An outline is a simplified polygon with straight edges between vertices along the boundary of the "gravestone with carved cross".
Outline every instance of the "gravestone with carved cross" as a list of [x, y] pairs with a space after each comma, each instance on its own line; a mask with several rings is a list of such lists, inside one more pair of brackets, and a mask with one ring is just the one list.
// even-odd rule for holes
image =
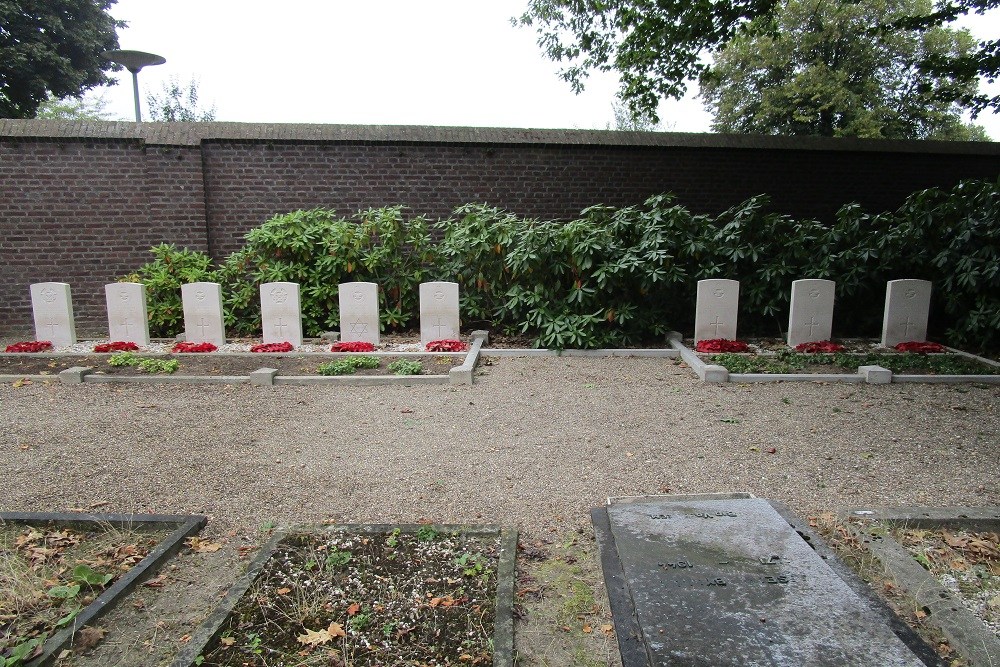
[[922, 342], [926, 340], [932, 286], [929, 281], [913, 279], [887, 281], [885, 307], [881, 342], [883, 346], [892, 347], [899, 343], [913, 341]]
[[801, 279], [792, 282], [787, 343], [791, 347], [804, 343], [830, 340], [831, 336], [835, 295], [835, 281], [819, 279]]
[[288, 342], [297, 347], [302, 345], [302, 332], [300, 298], [300, 289], [298, 283], [284, 282], [272, 282], [259, 285], [262, 317], [262, 337], [265, 344]]
[[145, 285], [138, 283], [112, 283], [105, 286], [105, 290], [109, 329], [109, 340], [114, 341], [132, 342], [139, 346], [149, 346], [149, 329]]
[[75, 344], [77, 340], [70, 287], [68, 283], [52, 282], [30, 284], [29, 288], [32, 304], [36, 341], [50, 341], [56, 348]]
[[369, 342], [378, 347], [380, 330], [379, 316], [378, 287], [376, 283], [366, 282], [350, 282], [339, 284], [340, 328], [340, 340], [346, 342]]
[[421, 342], [424, 346], [430, 341], [446, 339], [451, 340], [457, 340], [460, 336], [459, 295], [458, 284], [453, 282], [430, 282], [421, 284], [419, 288], [420, 306], [420, 322]]
[[695, 322], [695, 341], [717, 339], [736, 340], [737, 318], [740, 285], [738, 281], [725, 279], [709, 279], [698, 281]]
[[184, 284], [181, 288], [184, 319], [185, 337], [187, 341], [196, 343], [207, 342], [220, 347], [225, 344], [225, 330], [224, 326], [221, 287], [218, 283], [199, 282]]

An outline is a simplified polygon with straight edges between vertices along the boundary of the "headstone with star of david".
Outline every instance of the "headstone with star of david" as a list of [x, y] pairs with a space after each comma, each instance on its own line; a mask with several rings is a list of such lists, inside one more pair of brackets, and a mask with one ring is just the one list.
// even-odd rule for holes
[[886, 295], [881, 344], [886, 347], [892, 347], [902, 342], [922, 342], [926, 340], [932, 285], [929, 281], [913, 279], [887, 281]]
[[124, 282], [107, 284], [105, 290], [109, 329], [109, 339], [113, 341], [132, 342], [139, 346], [148, 346], [150, 341], [145, 284]]
[[419, 288], [420, 306], [420, 322], [421, 344], [425, 345], [429, 342], [437, 340], [458, 340], [460, 336], [459, 293], [458, 284], [454, 282], [428, 282], [421, 284]]
[[697, 290], [695, 324], [695, 343], [701, 340], [712, 340], [717, 339], [736, 340], [737, 318], [740, 286], [738, 281], [725, 279], [707, 279], [698, 281]]
[[298, 283], [284, 282], [271, 282], [260, 285], [263, 342], [267, 344], [288, 342], [297, 347], [302, 345], [302, 333], [300, 295], [300, 289]]
[[29, 288], [32, 304], [36, 341], [50, 341], [54, 347], [61, 347], [75, 344], [77, 340], [70, 288], [70, 284], [58, 282], [32, 283]]
[[376, 283], [366, 282], [351, 282], [339, 284], [340, 328], [340, 340], [344, 342], [368, 342], [379, 346], [379, 320], [378, 287]]
[[221, 286], [217, 283], [198, 282], [181, 285], [185, 335], [185, 341], [198, 343], [207, 342], [220, 347], [225, 344], [225, 335]]
[[835, 293], [835, 281], [819, 279], [801, 279], [792, 282], [787, 342], [790, 347], [809, 342], [827, 341], [831, 339]]

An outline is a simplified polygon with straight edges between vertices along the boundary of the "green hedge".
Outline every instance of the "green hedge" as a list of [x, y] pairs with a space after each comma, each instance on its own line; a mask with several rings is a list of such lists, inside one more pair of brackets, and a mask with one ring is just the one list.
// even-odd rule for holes
[[768, 210], [768, 197], [756, 196], [716, 216], [694, 214], [667, 195], [653, 196], [641, 205], [621, 208], [594, 205], [572, 221], [531, 220], [485, 205], [462, 205], [450, 218], [430, 224], [422, 217], [407, 218], [400, 207], [368, 210], [346, 220], [320, 208], [277, 216], [247, 235], [247, 245], [213, 270], [206, 256], [162, 246], [153, 249], [155, 260], [127, 278], [147, 283], [151, 326], [158, 336], [179, 331], [179, 284], [193, 280], [216, 280], [224, 284], [227, 325], [234, 333], [253, 334], [260, 330], [258, 284], [279, 279], [301, 284], [306, 335], [338, 327], [337, 284], [361, 279], [379, 284], [382, 324], [385, 329], [404, 329], [416, 324], [418, 283], [427, 280], [459, 281], [464, 322], [531, 334], [539, 346], [558, 348], [619, 346], [660, 339], [667, 330], [690, 331], [698, 279], [729, 278], [741, 281], [740, 334], [781, 335], [786, 327], [790, 282], [800, 278], [826, 278], [837, 282], [836, 333], [843, 336], [874, 335], [879, 331], [887, 279], [922, 278], [934, 282], [932, 331], [953, 344], [979, 350], [1000, 348], [1000, 186], [995, 182], [966, 181], [949, 190], [926, 190], [913, 193], [897, 211], [869, 214], [853, 203], [842, 207], [831, 224], [791, 218]]

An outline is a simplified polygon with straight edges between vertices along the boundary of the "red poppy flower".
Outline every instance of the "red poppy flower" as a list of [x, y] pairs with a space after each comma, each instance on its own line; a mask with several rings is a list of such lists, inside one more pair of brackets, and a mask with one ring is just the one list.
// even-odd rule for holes
[[709, 339], [707, 340], [700, 340], [696, 345], [696, 351], [702, 353], [718, 353], [749, 352], [749, 346], [744, 342], [735, 340], [719, 339]]
[[209, 342], [198, 343], [188, 342], [178, 342], [173, 346], [172, 351], [174, 353], [202, 353], [217, 351], [217, 346]]
[[348, 342], [338, 342], [333, 344], [331, 348], [331, 352], [370, 352], [375, 350], [375, 347], [372, 343], [364, 341], [352, 341]]
[[36, 353], [51, 350], [54, 345], [49, 341], [25, 341], [6, 346], [5, 351], [9, 353]]
[[250, 348], [250, 351], [254, 353], [264, 353], [289, 352], [294, 349], [293, 345], [289, 342], [281, 342], [279, 343], [261, 344], [255, 345]]
[[467, 350], [468, 348], [467, 344], [458, 340], [445, 339], [441, 340], [431, 341], [426, 344], [425, 349], [432, 352], [459, 352]]
[[118, 352], [127, 351], [136, 351], [140, 348], [133, 342], [115, 341], [107, 343], [95, 345], [93, 351], [96, 353]]
[[794, 349], [798, 352], [811, 353], [830, 353], [841, 352], [845, 350], [845, 346], [829, 341], [817, 341], [815, 342], [807, 342], [796, 345]]
[[910, 341], [908, 342], [902, 342], [894, 346], [897, 351], [919, 353], [923, 354], [930, 353], [941, 353], [947, 351], [943, 345], [937, 343], [925, 341]]

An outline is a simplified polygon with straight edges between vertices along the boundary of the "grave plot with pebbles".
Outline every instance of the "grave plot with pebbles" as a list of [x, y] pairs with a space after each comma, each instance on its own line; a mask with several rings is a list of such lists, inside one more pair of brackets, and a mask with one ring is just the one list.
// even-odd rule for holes
[[[425, 525], [400, 527], [374, 526], [348, 526], [285, 532], [273, 539], [182, 653], [173, 664], [177, 667], [190, 664], [230, 666], [257, 665], [494, 665], [494, 655], [510, 656], [512, 634], [497, 630], [510, 622], [515, 537], [494, 529], [463, 529]], [[498, 578], [512, 580], [498, 587]]]

